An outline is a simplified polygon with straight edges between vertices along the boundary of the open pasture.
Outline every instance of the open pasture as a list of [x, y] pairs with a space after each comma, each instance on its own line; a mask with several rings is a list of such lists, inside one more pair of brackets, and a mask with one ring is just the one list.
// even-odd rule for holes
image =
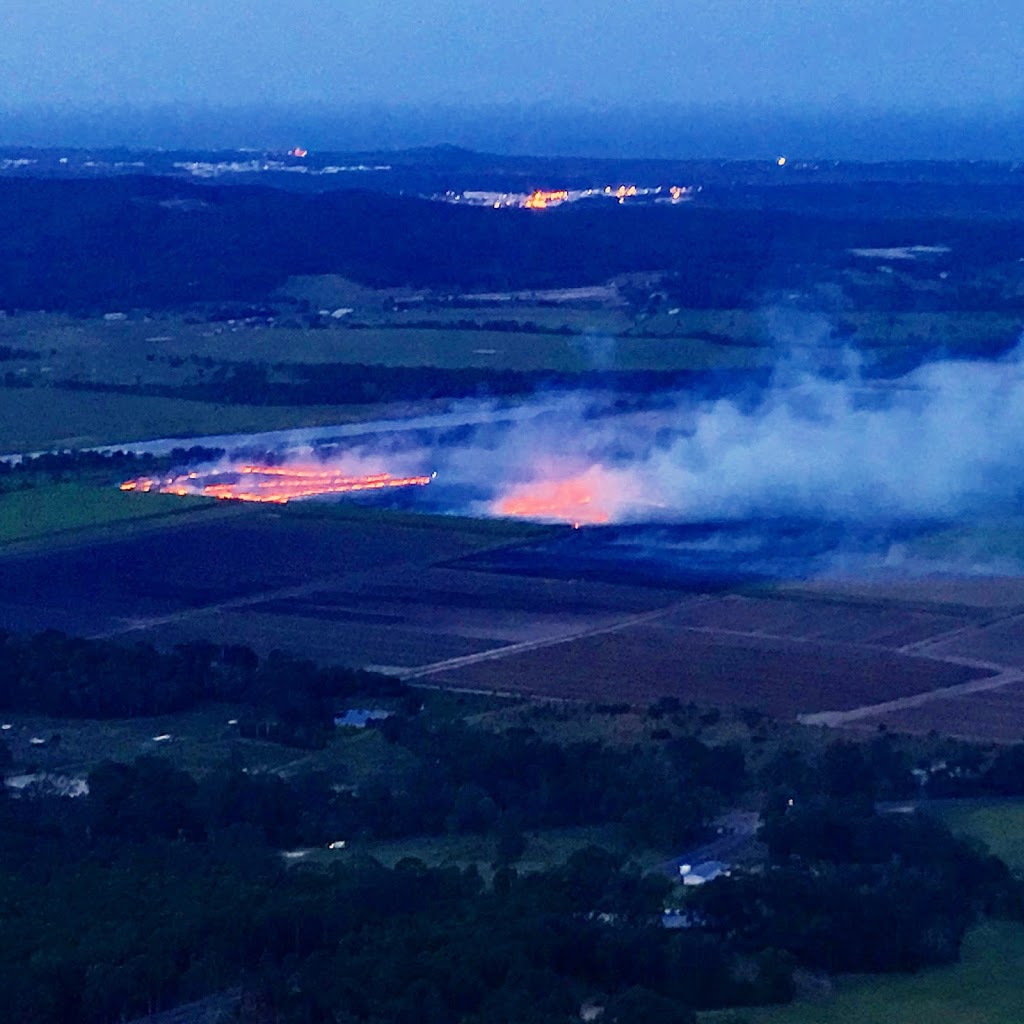
[[1018, 923], [989, 921], [975, 927], [966, 937], [960, 963], [949, 967], [930, 969], [912, 976], [875, 976], [844, 979], [830, 996], [798, 1002], [788, 1006], [700, 1014], [700, 1024], [923, 1024], [1018, 1024], [1024, 1014], [1024, 1001], [1019, 982], [1024, 965], [1024, 929]]
[[248, 406], [106, 392], [70, 390], [63, 388], [20, 388], [0, 387], [0, 454], [87, 447], [166, 437], [186, 438], [210, 434], [239, 433], [337, 424], [382, 414], [378, 406]]
[[65, 483], [0, 494], [0, 544], [46, 537], [64, 537], [77, 531], [97, 527], [113, 527], [140, 520], [156, 520], [170, 516], [179, 517], [209, 506], [207, 502], [191, 500], [182, 501], [175, 496], [161, 495], [123, 494], [115, 489]]

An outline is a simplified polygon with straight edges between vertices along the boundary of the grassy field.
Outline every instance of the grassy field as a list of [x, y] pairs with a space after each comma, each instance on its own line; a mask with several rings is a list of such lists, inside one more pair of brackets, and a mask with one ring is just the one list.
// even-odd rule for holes
[[978, 839], [1009, 865], [1019, 870], [1024, 870], [1024, 801], [1013, 800], [993, 802], [985, 801], [965, 800], [945, 804], [938, 812], [940, 817], [952, 831]]
[[210, 504], [202, 499], [183, 499], [172, 495], [124, 493], [112, 487], [85, 486], [73, 483], [62, 483], [26, 490], [0, 494], [0, 544], [27, 540], [100, 526], [105, 526], [190, 512]]
[[271, 407], [217, 404], [177, 399], [45, 388], [29, 389], [0, 387], [0, 452], [14, 453], [55, 448], [76, 448], [156, 438], [270, 430], [292, 427], [336, 424], [380, 415], [380, 409], [372, 406], [347, 406]]
[[1024, 990], [1020, 987], [1024, 971], [1024, 925], [1001, 922], [987, 922], [973, 929], [964, 943], [962, 961], [955, 966], [927, 971], [915, 976], [876, 977], [843, 981], [832, 997], [783, 1007], [701, 1014], [701, 1024], [1019, 1024], [1024, 1018]]

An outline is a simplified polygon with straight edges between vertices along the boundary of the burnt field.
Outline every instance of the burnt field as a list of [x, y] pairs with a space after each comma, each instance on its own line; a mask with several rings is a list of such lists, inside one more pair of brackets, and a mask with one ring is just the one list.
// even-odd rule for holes
[[[992, 611], [968, 606], [845, 595], [782, 593], [767, 583], [770, 566], [742, 543], [727, 557], [712, 525], [674, 540], [658, 574], [650, 571], [657, 559], [636, 559], [636, 537], [617, 530], [551, 528], [532, 538], [522, 525], [322, 507], [245, 506], [228, 516], [186, 516], [171, 524], [117, 537], [82, 538], [59, 549], [34, 549], [0, 555], [0, 628], [23, 630], [55, 629], [166, 645], [197, 640], [244, 643], [263, 653], [276, 648], [326, 662], [381, 667], [427, 684], [583, 700], [644, 703], [665, 695], [700, 704], [757, 708], [783, 717], [869, 707], [983, 679], [998, 670], [912, 650], [986, 625]], [[774, 572], [796, 572], [796, 540]]]

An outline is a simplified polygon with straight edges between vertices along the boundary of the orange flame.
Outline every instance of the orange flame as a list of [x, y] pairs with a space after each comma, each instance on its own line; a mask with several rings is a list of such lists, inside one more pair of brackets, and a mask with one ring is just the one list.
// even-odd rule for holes
[[291, 500], [323, 495], [428, 485], [435, 475], [397, 477], [384, 473], [361, 476], [347, 476], [336, 471], [295, 467], [244, 465], [225, 471], [213, 471], [203, 474], [194, 471], [162, 479], [144, 477], [123, 482], [120, 486], [121, 491], [153, 492], [203, 496], [244, 501], [283, 504]]
[[547, 481], [518, 487], [509, 495], [499, 500], [496, 505], [498, 515], [572, 523], [576, 528], [582, 524], [591, 525], [609, 523], [610, 512], [595, 501], [592, 486], [582, 477], [561, 481]]

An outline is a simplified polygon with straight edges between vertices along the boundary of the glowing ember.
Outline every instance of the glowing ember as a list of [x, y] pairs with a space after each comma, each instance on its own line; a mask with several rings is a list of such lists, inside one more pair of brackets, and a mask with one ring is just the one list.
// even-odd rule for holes
[[122, 491], [152, 492], [202, 496], [234, 500], [283, 504], [291, 500], [318, 496], [428, 485], [436, 474], [404, 477], [397, 477], [384, 473], [361, 476], [349, 476], [330, 469], [281, 466], [242, 465], [223, 471], [212, 470], [203, 474], [194, 471], [165, 478], [140, 478], [126, 481], [119, 486]]
[[602, 503], [595, 503], [592, 485], [581, 477], [563, 481], [549, 481], [520, 486], [498, 501], [495, 507], [498, 515], [571, 523], [575, 526], [609, 523], [611, 515]]

